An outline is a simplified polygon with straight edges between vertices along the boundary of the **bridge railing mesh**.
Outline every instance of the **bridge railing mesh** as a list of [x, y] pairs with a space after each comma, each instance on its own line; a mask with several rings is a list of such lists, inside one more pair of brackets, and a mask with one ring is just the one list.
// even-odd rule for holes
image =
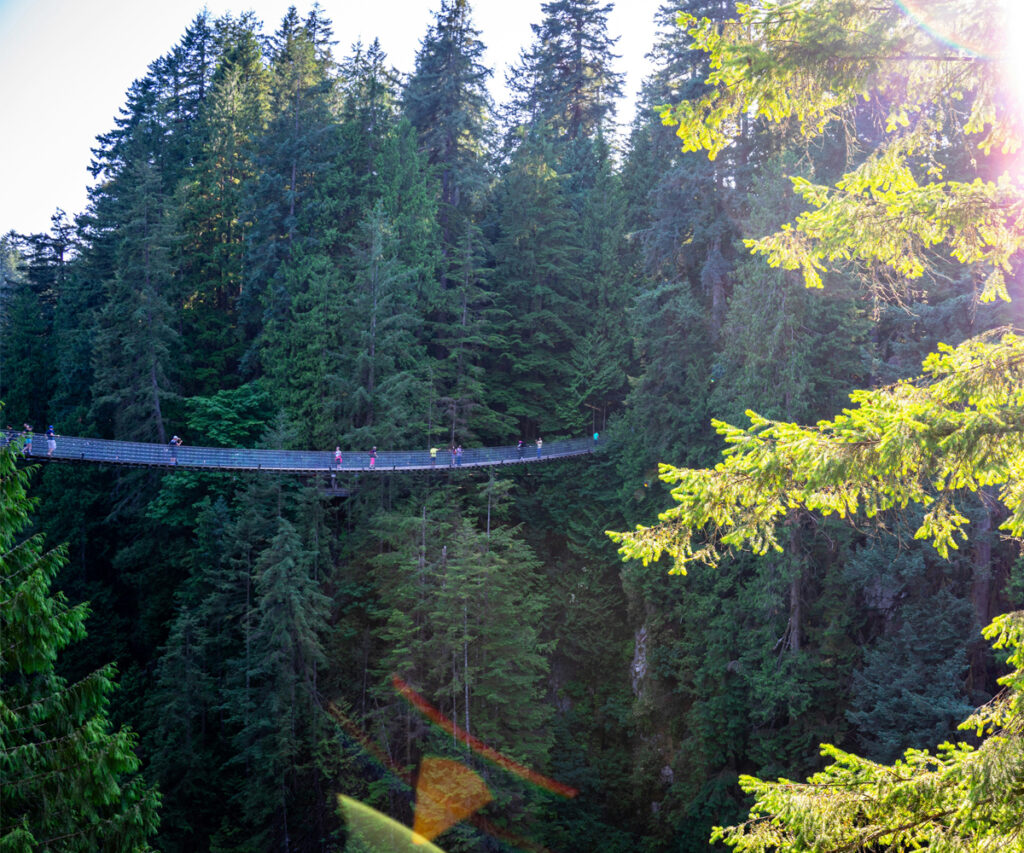
[[[173, 467], [197, 469], [290, 471], [330, 473], [362, 471], [422, 470], [521, 464], [587, 454], [597, 447], [592, 438], [547, 441], [539, 451], [535, 445], [465, 448], [461, 455], [453, 454], [446, 448], [439, 448], [434, 459], [428, 450], [414, 451], [378, 450], [372, 460], [370, 451], [344, 451], [341, 465], [336, 465], [334, 451], [298, 451], [263, 449], [245, 449], [166, 445], [64, 436], [58, 436], [53, 454], [49, 455], [45, 435], [33, 434], [28, 455], [35, 458], [100, 462], [130, 465]], [[4, 440], [24, 442], [26, 437], [19, 433], [1, 434]]]

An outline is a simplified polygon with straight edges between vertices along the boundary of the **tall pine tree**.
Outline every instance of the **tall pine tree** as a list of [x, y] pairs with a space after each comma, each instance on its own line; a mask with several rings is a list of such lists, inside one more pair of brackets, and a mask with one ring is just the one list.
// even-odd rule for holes
[[41, 533], [25, 537], [33, 502], [26, 495], [27, 472], [16, 468], [14, 449], [0, 448], [0, 562], [0, 772], [3, 777], [3, 803], [0, 809], [0, 845], [10, 850], [55, 849], [74, 851], [145, 851], [157, 825], [158, 794], [139, 775], [140, 762], [135, 755], [136, 736], [125, 727], [113, 732], [106, 707], [115, 688], [113, 665], [104, 666], [72, 684], [57, 674], [55, 662], [62, 649], [85, 636], [86, 605], [69, 607], [64, 596], [49, 590], [66, 559], [65, 550], [46, 551]]
[[480, 434], [503, 435], [485, 397], [482, 360], [486, 351], [497, 345], [490, 323], [493, 304], [486, 277], [487, 245], [481, 227], [489, 180], [486, 162], [493, 132], [491, 114], [493, 110], [486, 87], [491, 71], [481, 64], [484, 47], [472, 25], [468, 0], [444, 0], [417, 56], [416, 67], [403, 92], [403, 112], [417, 132], [419, 145], [436, 182], [438, 203], [439, 257], [437, 266], [440, 289], [431, 317], [431, 353], [438, 362], [438, 375], [432, 377], [444, 438], [451, 444], [472, 441]]

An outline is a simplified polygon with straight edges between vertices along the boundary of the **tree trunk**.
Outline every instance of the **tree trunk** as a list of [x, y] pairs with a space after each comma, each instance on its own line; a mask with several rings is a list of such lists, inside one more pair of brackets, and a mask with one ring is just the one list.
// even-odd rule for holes
[[468, 651], [468, 604], [464, 604], [464, 637], [463, 641], [464, 665], [463, 682], [464, 680], [464, 705], [465, 727], [467, 743], [470, 735], [470, 714], [469, 701], [470, 697], [469, 676]]
[[157, 429], [159, 444], [166, 444], [167, 440], [162, 417], [158, 380], [156, 370], [156, 362], [155, 357], [151, 357], [150, 370], [150, 380], [153, 399], [154, 413]]
[[972, 536], [974, 544], [972, 563], [973, 568], [971, 597], [975, 616], [980, 628], [985, 626], [992, 620], [990, 603], [992, 582], [991, 564], [992, 560], [992, 546], [989, 534], [992, 529], [992, 517], [987, 505], [982, 504], [983, 513]]
[[789, 615], [787, 648], [791, 651], [798, 652], [801, 647], [802, 617], [801, 601], [802, 591], [802, 576], [803, 562], [800, 556], [801, 540], [799, 525], [794, 518], [791, 522], [790, 532], [789, 553], [795, 564], [790, 584], [789, 597]]

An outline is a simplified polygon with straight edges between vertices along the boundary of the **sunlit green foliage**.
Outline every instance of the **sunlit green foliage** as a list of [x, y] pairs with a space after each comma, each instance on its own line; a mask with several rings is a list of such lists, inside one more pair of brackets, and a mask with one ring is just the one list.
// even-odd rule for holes
[[[806, 176], [792, 178], [796, 196], [810, 208], [769, 237], [744, 241], [773, 266], [801, 271], [808, 287], [822, 286], [825, 269], [859, 273], [874, 299], [928, 300], [929, 284], [944, 292], [914, 314], [929, 323], [947, 309], [949, 259], [965, 264], [984, 301], [1011, 296], [1006, 276], [1021, 248], [1021, 192], [1014, 176], [999, 176], [999, 158], [1020, 148], [1018, 115], [995, 107], [1006, 96], [1007, 6], [941, 2], [914, 11], [899, 3], [835, 2], [785, 3], [767, 1], [736, 5], [737, 21], [723, 23], [682, 16], [695, 45], [710, 57], [709, 88], [662, 114], [667, 124], [678, 124], [685, 150], [719, 154], [744, 141], [749, 121], [796, 129], [809, 140], [844, 133], [849, 158], [831, 187]], [[970, 568], [975, 618], [988, 611], [992, 551], [984, 533], [998, 499], [997, 524], [1013, 538], [1024, 536], [1024, 340], [1005, 327], [962, 341], [968, 327], [949, 322], [951, 342], [925, 358], [921, 375], [850, 395], [852, 406], [814, 426], [767, 417], [748, 410], [748, 428], [712, 421], [727, 445], [719, 464], [705, 469], [660, 468], [677, 504], [660, 515], [660, 525], [612, 534], [624, 555], [648, 563], [667, 553], [677, 573], [700, 561], [732, 576], [738, 561], [725, 555], [746, 548], [761, 556], [786, 549], [795, 566], [787, 637], [798, 636], [809, 566], [798, 568], [806, 545], [796, 533], [801, 519], [833, 516], [896, 529], [913, 517], [913, 536], [931, 543], [944, 559], [963, 541], [974, 507], [967, 493], [983, 493], [985, 502]], [[998, 617], [986, 635], [1013, 651], [1006, 692], [966, 724], [987, 738], [980, 747], [943, 744], [935, 755], [912, 748], [890, 767], [830, 746], [822, 749], [834, 763], [802, 785], [740, 776], [742, 788], [757, 799], [749, 822], [713, 833], [739, 850], [1019, 850], [1021, 616]], [[900, 628], [893, 623], [856, 666], [848, 720], [857, 727], [857, 741], [887, 759], [903, 737], [939, 738], [955, 708], [956, 663], [940, 647], [956, 648], [966, 610], [943, 590], [922, 604], [905, 603]], [[870, 570], [860, 591], [866, 613], [890, 621], [905, 573], [918, 557], [902, 556], [891, 565]], [[846, 571], [884, 559], [876, 545], [858, 551]], [[894, 694], [929, 708], [923, 716], [895, 709]], [[921, 637], [924, 612], [947, 639]], [[970, 159], [950, 154], [957, 138], [974, 145]], [[827, 631], [859, 629], [835, 616]], [[918, 342], [912, 336], [893, 345], [907, 351]], [[799, 382], [785, 381], [785, 393], [794, 393]], [[901, 718], [897, 728], [886, 719], [895, 711]], [[772, 766], [758, 774], [780, 775]], [[924, 287], [907, 280], [924, 276]]]
[[748, 241], [748, 246], [767, 257], [770, 264], [802, 272], [808, 286], [822, 286], [821, 271], [839, 261], [878, 262], [909, 278], [919, 277], [929, 263], [928, 250], [937, 246], [962, 263], [979, 263], [987, 273], [982, 299], [1008, 298], [1004, 279], [1012, 259], [1024, 246], [1022, 195], [1016, 178], [951, 175], [936, 154], [950, 137], [962, 132], [974, 135], [979, 152], [1016, 153], [1022, 137], [1018, 110], [1002, 108], [1012, 42], [1011, 4], [980, 4], [954, 0], [929, 3], [921, 21], [897, 2], [815, 0], [807, 4], [766, 0], [737, 4], [737, 18], [723, 25], [687, 14], [682, 20], [699, 48], [709, 53], [711, 68], [708, 93], [664, 110], [665, 123], [678, 124], [685, 151], [707, 150], [712, 157], [731, 146], [746, 118], [752, 115], [773, 123], [794, 123], [806, 137], [821, 134], [835, 121], [850, 121], [858, 99], [871, 100], [885, 129], [885, 141], [831, 187], [794, 177], [794, 189], [812, 209], [772, 236]]
[[660, 472], [678, 505], [662, 513], [660, 526], [611, 536], [623, 544], [623, 555], [651, 562], [667, 552], [680, 572], [693, 559], [717, 564], [723, 547], [749, 546], [758, 554], [781, 549], [776, 530], [791, 509], [804, 508], [845, 518], [861, 512], [872, 518], [885, 510], [919, 504], [928, 510], [914, 536], [931, 541], [944, 557], [962, 536], [967, 520], [958, 504], [958, 492], [994, 485], [1010, 513], [999, 527], [1017, 538], [1024, 533], [1024, 339], [1010, 332], [940, 349], [924, 362], [924, 381], [904, 381], [883, 389], [856, 391], [850, 397], [855, 406], [813, 427], [770, 420], [749, 411], [750, 427], [742, 428], [715, 421], [715, 426], [729, 446], [715, 469], [680, 469], [664, 464]]

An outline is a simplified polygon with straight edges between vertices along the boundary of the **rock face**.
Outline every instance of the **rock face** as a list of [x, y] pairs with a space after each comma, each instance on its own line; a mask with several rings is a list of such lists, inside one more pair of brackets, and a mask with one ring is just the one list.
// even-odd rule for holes
[[648, 629], [645, 623], [635, 634], [635, 642], [634, 655], [631, 667], [631, 682], [634, 695], [639, 698], [642, 692], [643, 682], [647, 673], [647, 653]]

